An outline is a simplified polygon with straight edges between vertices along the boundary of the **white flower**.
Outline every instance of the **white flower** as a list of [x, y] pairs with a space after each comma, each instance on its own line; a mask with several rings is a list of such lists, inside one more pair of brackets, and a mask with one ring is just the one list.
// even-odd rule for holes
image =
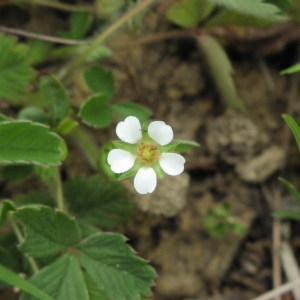
[[137, 167], [137, 172], [134, 179], [134, 187], [138, 193], [143, 194], [152, 193], [157, 185], [157, 177], [156, 172], [162, 170], [167, 174], [174, 176], [178, 175], [183, 172], [185, 160], [180, 154], [174, 153], [163, 152], [163, 146], [168, 145], [173, 139], [173, 129], [162, 121], [154, 121], [149, 124], [147, 132], [142, 132], [142, 127], [137, 117], [129, 116], [122, 122], [118, 123], [116, 130], [116, 134], [122, 141], [132, 145], [132, 150], [131, 152], [121, 149], [114, 149], [109, 152], [108, 155], [107, 161], [113, 172], [118, 174], [126, 172], [135, 167]]

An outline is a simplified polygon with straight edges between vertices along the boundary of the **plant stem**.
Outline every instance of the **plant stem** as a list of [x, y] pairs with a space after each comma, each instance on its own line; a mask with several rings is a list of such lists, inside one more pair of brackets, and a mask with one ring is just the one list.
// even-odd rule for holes
[[54, 176], [54, 181], [55, 197], [57, 205], [57, 208], [62, 211], [65, 212], [67, 211], [66, 208], [64, 200], [62, 185], [60, 171], [59, 166], [55, 167]]
[[[14, 217], [10, 214], [9, 215], [8, 220], [13, 230], [16, 235], [19, 242], [19, 243], [23, 243], [25, 240], [25, 239], [18, 226], [16, 222]], [[33, 257], [29, 256], [27, 256], [27, 258], [32, 269], [34, 273], [37, 273], [39, 270], [39, 268], [36, 262]]]
[[73, 74], [91, 53], [102, 43], [117, 30], [122, 26], [134, 16], [149, 5], [155, 2], [157, 0], [145, 0], [139, 3], [129, 11], [119, 18], [116, 22], [111, 25], [105, 30], [97, 37], [93, 40], [86, 50], [82, 52], [82, 54], [77, 57], [68, 67], [64, 74], [63, 74], [61, 80], [66, 81]]

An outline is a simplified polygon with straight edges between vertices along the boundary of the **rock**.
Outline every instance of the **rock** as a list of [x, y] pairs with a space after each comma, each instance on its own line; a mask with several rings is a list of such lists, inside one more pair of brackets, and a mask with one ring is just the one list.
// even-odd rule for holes
[[285, 155], [283, 150], [277, 146], [272, 146], [262, 152], [261, 154], [246, 162], [242, 162], [236, 165], [236, 171], [240, 178], [247, 182], [252, 183], [262, 183], [276, 171], [280, 169], [284, 163]]

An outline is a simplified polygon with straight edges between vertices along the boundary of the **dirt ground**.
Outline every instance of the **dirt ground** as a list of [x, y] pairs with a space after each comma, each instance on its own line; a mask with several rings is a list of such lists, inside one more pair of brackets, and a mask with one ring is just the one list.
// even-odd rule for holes
[[[247, 108], [245, 113], [236, 112], [224, 106], [209, 74], [205, 60], [195, 40], [189, 37], [166, 39], [150, 42], [134, 47], [126, 47], [132, 40], [175, 28], [153, 10], [139, 34], [134, 37], [122, 31], [117, 33], [117, 38], [112, 37], [108, 42], [112, 49], [116, 49], [112, 58], [102, 64], [113, 71], [116, 79], [117, 89], [114, 101], [128, 100], [145, 105], [153, 111], [153, 119], [163, 120], [174, 128], [175, 138], [190, 139], [199, 142], [201, 146], [186, 153], [186, 171], [178, 177], [170, 177], [160, 182], [157, 190], [149, 196], [137, 196], [132, 189], [132, 180], [125, 181], [124, 185], [137, 207], [135, 215], [118, 229], [126, 235], [139, 255], [150, 261], [157, 271], [156, 285], [153, 291], [152, 300], [249, 300], [272, 288], [273, 264], [273, 250], [274, 219], [271, 214], [275, 207], [292, 205], [287, 192], [278, 181], [278, 176], [285, 177], [297, 186], [299, 178], [300, 156], [294, 142], [281, 117], [283, 113], [292, 114], [296, 119], [300, 117], [299, 94], [299, 75], [283, 76], [278, 73], [295, 62], [299, 45], [298, 41], [288, 33], [299, 30], [296, 24], [288, 23], [279, 33], [276, 28], [264, 33], [257, 29], [250, 40], [233, 40], [226, 46], [234, 68], [234, 79], [238, 93]], [[230, 231], [220, 238], [212, 238], [204, 228], [204, 221], [210, 210], [223, 204], [229, 203], [231, 218], [245, 226], [244, 235]], [[52, 13], [43, 22], [37, 16], [36, 10], [30, 10], [23, 22], [27, 29], [54, 32], [57, 28], [46, 29], [58, 20], [55, 26], [65, 26], [62, 17]], [[295, 222], [284, 222], [290, 232], [283, 237], [292, 248], [297, 259], [300, 253], [299, 224]], [[71, 149], [71, 155], [66, 164], [67, 174], [92, 174], [90, 169], [83, 161], [76, 161], [77, 149]], [[78, 83], [81, 79], [77, 78], [71, 87], [71, 95], [76, 107], [83, 101], [83, 94]], [[98, 145], [115, 137], [114, 128], [94, 134]], [[0, 14], [6, 16], [6, 25], [21, 26], [20, 21], [15, 21], [15, 8], [10, 8], [11, 14], [4, 14], [1, 7]], [[17, 193], [16, 187], [2, 182], [2, 190], [5, 195]], [[282, 270], [283, 283], [287, 280], [286, 273]], [[288, 293], [284, 299], [292, 299]]]

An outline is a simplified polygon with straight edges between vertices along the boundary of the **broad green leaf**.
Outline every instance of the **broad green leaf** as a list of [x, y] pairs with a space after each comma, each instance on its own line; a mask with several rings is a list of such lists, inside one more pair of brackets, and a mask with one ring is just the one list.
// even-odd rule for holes
[[163, 147], [164, 151], [167, 152], [185, 152], [194, 148], [200, 146], [197, 142], [186, 140], [173, 140], [171, 143]]
[[205, 8], [211, 6], [209, 2], [201, 0], [177, 0], [179, 1], [175, 1], [168, 7], [166, 15], [168, 18], [170, 20], [176, 24], [186, 28], [196, 26], [203, 16], [203, 12]]
[[89, 296], [90, 297], [89, 300], [110, 300], [112, 299], [102, 293], [97, 287], [97, 286], [93, 281], [88, 274], [84, 273], [85, 282], [88, 290]]
[[285, 74], [290, 74], [298, 72], [300, 72], [300, 63], [296, 63], [298, 64], [293, 65], [290, 67], [280, 72], [280, 74], [284, 75]]
[[17, 287], [31, 295], [31, 299], [51, 300], [55, 300], [54, 299], [48, 295], [43, 291], [27, 280], [24, 279], [17, 274], [2, 265], [0, 265], [0, 280], [14, 287]]
[[237, 11], [244, 14], [253, 16], [274, 21], [279, 21], [286, 20], [287, 18], [277, 6], [270, 3], [268, 3], [263, 0], [210, 0], [211, 2], [222, 6], [225, 8]]
[[0, 98], [7, 99], [13, 103], [19, 103], [22, 99], [24, 95], [26, 88], [30, 82], [34, 79], [35, 73], [30, 67], [29, 60], [28, 61], [29, 54], [28, 49], [22, 44], [16, 42], [13, 38], [0, 33]]
[[300, 207], [300, 194], [299, 192], [294, 185], [285, 179], [281, 177], [278, 179], [286, 186], [289, 191], [293, 196], [294, 197], [296, 202], [299, 207]]
[[119, 184], [115, 182], [108, 182], [99, 176], [95, 176], [90, 178], [78, 177], [66, 182], [64, 189], [65, 198], [69, 208], [76, 216], [79, 220], [91, 225], [92, 225], [102, 228], [109, 228], [118, 224], [128, 218], [128, 216], [133, 212], [133, 205], [127, 201], [124, 195], [124, 192]]
[[128, 299], [137, 300], [144, 296], [149, 296], [155, 273], [152, 267], [148, 266], [144, 260], [134, 255], [133, 251], [125, 242], [125, 237], [119, 234], [111, 233], [98, 233], [89, 237], [81, 242], [78, 247], [81, 252], [80, 256], [80, 260], [84, 269], [97, 286], [100, 291], [110, 299], [126, 300]]
[[1, 226], [6, 219], [7, 218], [7, 214], [11, 211], [15, 211], [16, 209], [16, 208], [13, 202], [9, 200], [1, 200], [0, 205], [0, 224]]
[[229, 108], [235, 109], [241, 111], [245, 111], [244, 105], [237, 93], [235, 85], [232, 77], [233, 71], [231, 63], [225, 51], [221, 46], [217, 40], [210, 36], [206, 35], [199, 35], [198, 40], [199, 46], [205, 58], [212, 77], [214, 81], [219, 92], [220, 96], [223, 101], [225, 106]]
[[291, 130], [293, 134], [297, 144], [299, 150], [300, 152], [300, 128], [296, 121], [290, 116], [289, 115], [283, 114], [282, 117], [287, 124]]
[[46, 124], [46, 125], [49, 124], [49, 117], [44, 110], [38, 107], [32, 106], [28, 106], [19, 111], [18, 115], [18, 119], [23, 120], [33, 121], [34, 122]]
[[14, 215], [21, 220], [26, 230], [26, 240], [20, 245], [20, 249], [29, 256], [38, 257], [45, 257], [55, 255], [69, 247], [76, 245], [79, 241], [80, 237], [79, 229], [77, 224], [74, 220], [64, 213], [45, 206], [30, 206], [19, 209]]
[[108, 104], [108, 100], [109, 100], [106, 95], [104, 95], [100, 94], [92, 97], [87, 100], [83, 105], [80, 110], [79, 115], [85, 124], [95, 127], [107, 127], [111, 124], [113, 120], [112, 111], [110, 105]]
[[67, 92], [62, 84], [56, 77], [52, 76], [45, 76], [41, 78], [40, 87], [40, 96], [44, 104], [47, 109], [49, 115], [50, 123], [53, 126], [57, 125], [64, 117], [66, 117], [69, 111], [69, 98]]
[[97, 93], [100, 93], [106, 96], [107, 96], [108, 99], [111, 98], [115, 90], [114, 77], [112, 72], [108, 70], [106, 70], [100, 66], [93, 66], [90, 68], [85, 70], [84, 74], [84, 78], [86, 83], [90, 89]]
[[282, 218], [291, 219], [298, 221], [300, 221], [300, 211], [281, 210], [277, 211], [272, 214], [274, 217]]
[[[56, 300], [90, 300], [90, 299], [81, 268], [78, 260], [75, 254], [68, 253], [42, 269], [35, 275], [30, 279], [30, 283], [33, 284], [45, 292], [50, 295]], [[21, 295], [20, 300], [35, 300], [36, 298], [26, 293]]]
[[113, 104], [111, 108], [114, 111], [123, 119], [129, 116], [134, 116], [138, 118], [141, 122], [144, 122], [148, 120], [152, 113], [149, 109], [141, 105], [135, 103], [129, 102], [122, 102], [114, 104]]
[[32, 173], [34, 169], [33, 165], [29, 164], [17, 164], [13, 165], [9, 165], [3, 166], [2, 171], [1, 169], [1, 174], [4, 178], [8, 180], [13, 181], [21, 180], [25, 178], [30, 174]]
[[58, 165], [64, 158], [65, 153], [63, 151], [66, 146], [63, 140], [57, 135], [49, 130], [49, 128], [37, 123], [21, 121], [14, 121], [10, 122], [4, 122], [0, 123], [0, 163], [32, 163], [40, 165]]

